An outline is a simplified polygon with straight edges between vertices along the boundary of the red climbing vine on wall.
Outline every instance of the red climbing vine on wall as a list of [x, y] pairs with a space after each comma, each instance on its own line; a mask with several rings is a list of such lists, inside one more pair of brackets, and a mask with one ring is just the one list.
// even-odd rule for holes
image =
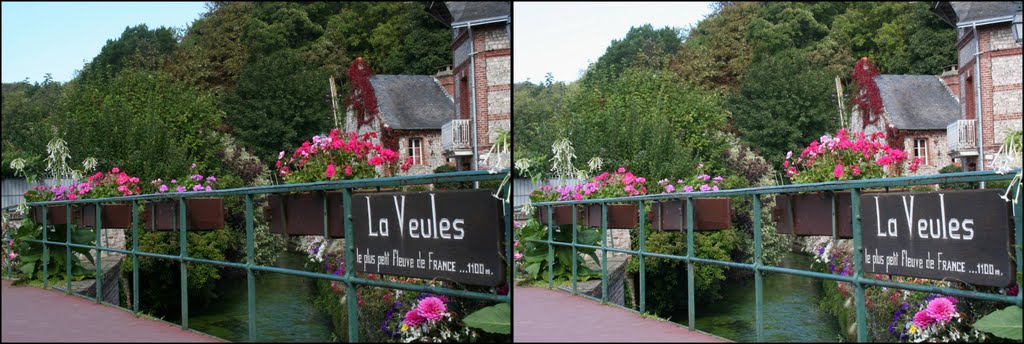
[[879, 74], [875, 66], [865, 56], [856, 63], [852, 73], [852, 77], [857, 87], [853, 99], [856, 103], [860, 111], [862, 118], [862, 130], [868, 126], [879, 121], [882, 110], [882, 101], [878, 87], [873, 78]]
[[357, 129], [367, 124], [371, 123], [378, 113], [378, 108], [377, 101], [372, 86], [369, 81], [369, 77], [374, 74], [370, 66], [359, 56], [350, 66], [347, 75], [348, 79], [351, 84], [351, 90], [347, 101], [352, 106], [356, 121]]

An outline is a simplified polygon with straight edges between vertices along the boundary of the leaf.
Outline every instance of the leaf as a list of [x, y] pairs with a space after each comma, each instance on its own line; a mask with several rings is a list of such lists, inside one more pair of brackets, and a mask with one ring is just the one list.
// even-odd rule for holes
[[19, 268], [25, 275], [26, 277], [30, 279], [34, 278], [35, 266], [37, 265], [33, 262], [31, 263], [23, 263]]
[[525, 266], [524, 270], [528, 273], [530, 274], [531, 278], [536, 279], [538, 274], [541, 267], [541, 263], [533, 263]]
[[991, 313], [978, 320], [974, 325], [977, 330], [990, 333], [998, 337], [1015, 340], [1022, 340], [1022, 308], [1018, 306], [1014, 305]]
[[467, 326], [480, 329], [489, 333], [510, 334], [510, 308], [508, 303], [502, 303], [496, 305], [480, 309], [465, 317], [464, 321]]

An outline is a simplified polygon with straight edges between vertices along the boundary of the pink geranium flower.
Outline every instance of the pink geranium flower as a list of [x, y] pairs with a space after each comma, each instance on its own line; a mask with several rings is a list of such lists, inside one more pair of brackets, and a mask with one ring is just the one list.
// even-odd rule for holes
[[416, 327], [423, 324], [426, 319], [419, 313], [418, 309], [412, 309], [406, 313], [404, 320], [405, 325], [412, 327]]
[[843, 167], [841, 164], [837, 164], [834, 169], [833, 173], [837, 179], [842, 177], [843, 173]]
[[938, 298], [931, 300], [925, 310], [928, 316], [937, 321], [946, 322], [958, 314], [957, 309], [949, 299], [945, 298]]
[[428, 297], [421, 300], [417, 308], [418, 312], [423, 318], [434, 321], [440, 320], [444, 316], [447, 311], [447, 309], [443, 301], [436, 297]]
[[329, 164], [326, 169], [325, 173], [328, 178], [333, 178], [336, 172], [333, 164]]

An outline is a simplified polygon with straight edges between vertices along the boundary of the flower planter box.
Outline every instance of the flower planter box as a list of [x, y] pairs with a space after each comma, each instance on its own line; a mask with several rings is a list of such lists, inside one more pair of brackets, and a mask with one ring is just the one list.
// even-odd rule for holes
[[[66, 225], [68, 221], [67, 214], [67, 205], [51, 205], [53, 206], [47, 206], [47, 225]], [[42, 224], [43, 206], [33, 206], [30, 211], [32, 220], [37, 224]], [[72, 223], [77, 223], [76, 217], [82, 216], [74, 207], [72, 210]]]
[[[806, 194], [777, 195], [775, 208], [773, 210], [773, 217], [777, 223], [777, 231], [781, 234], [791, 234], [799, 236], [831, 236], [833, 219], [831, 193], [808, 193]], [[841, 191], [835, 192], [836, 212], [835, 216], [836, 226], [836, 236], [840, 238], [852, 238], [852, 213], [850, 192]]]
[[[266, 214], [269, 220], [271, 233], [294, 235], [313, 235], [322, 236], [324, 232], [324, 192], [308, 192], [296, 194], [272, 194], [267, 196], [269, 206]], [[330, 238], [344, 238], [343, 198], [342, 191], [326, 192], [327, 202], [327, 218]]]
[[[123, 204], [102, 204], [101, 224], [102, 228], [113, 228], [122, 229], [131, 228], [132, 224], [132, 218], [131, 205]], [[79, 212], [79, 216], [74, 216], [75, 225], [91, 228], [94, 228], [96, 223], [96, 204], [86, 204], [75, 207], [74, 212]]]
[[[573, 218], [572, 205], [568, 206], [554, 206], [552, 221], [557, 225], [571, 225], [573, 222]], [[538, 206], [535, 215], [541, 224], [548, 224], [548, 206]]]
[[[693, 199], [694, 215], [694, 231], [702, 231], [723, 230], [731, 227], [731, 218], [734, 213], [729, 198], [699, 198]], [[687, 229], [685, 222], [685, 201], [678, 199], [660, 202], [653, 202], [648, 215], [651, 220], [654, 229], [664, 231], [679, 231]]]
[[[206, 231], [224, 228], [224, 212], [223, 198], [190, 198], [185, 200], [186, 206], [186, 231]], [[160, 231], [175, 231], [180, 230], [179, 200], [167, 200], [146, 204], [145, 210], [143, 214], [143, 224], [146, 229]]]
[[[639, 220], [639, 212], [636, 204], [607, 204], [607, 228], [623, 229], [624, 228], [637, 228]], [[585, 209], [584, 216], [586, 226], [600, 228], [601, 226], [601, 204], [590, 204]]]

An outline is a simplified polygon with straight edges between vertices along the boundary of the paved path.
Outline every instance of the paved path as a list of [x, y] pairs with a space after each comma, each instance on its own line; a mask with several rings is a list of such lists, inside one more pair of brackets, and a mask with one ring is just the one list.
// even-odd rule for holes
[[219, 339], [198, 333], [184, 330], [177, 326], [160, 321], [139, 318], [130, 313], [114, 307], [96, 304], [92, 301], [53, 290], [47, 290], [31, 287], [11, 287], [9, 280], [2, 280], [2, 341], [63, 342], [221, 342]]
[[602, 304], [580, 296], [574, 296], [566, 292], [540, 288], [516, 287], [514, 291], [513, 304], [514, 323], [513, 330], [514, 342], [674, 342], [725, 342], [726, 340], [705, 333], [690, 331], [686, 328], [670, 322], [643, 318], [635, 313], [616, 307]]

